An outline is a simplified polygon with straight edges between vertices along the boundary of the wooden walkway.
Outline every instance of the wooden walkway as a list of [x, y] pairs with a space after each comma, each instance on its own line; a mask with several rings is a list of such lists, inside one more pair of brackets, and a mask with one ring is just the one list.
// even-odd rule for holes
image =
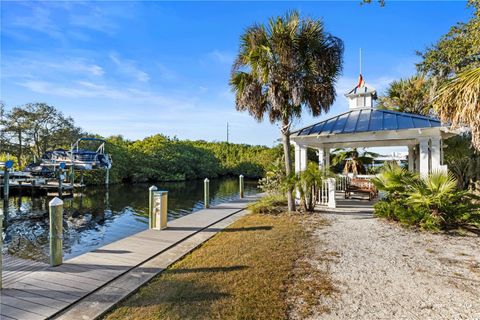
[[118, 301], [195, 247], [209, 237], [226, 227], [225, 223], [234, 215], [242, 212], [255, 197], [247, 198], [226, 203], [207, 209], [201, 210], [170, 222], [167, 229], [161, 231], [147, 230], [112, 243], [93, 251], [65, 261], [61, 266], [42, 268], [18, 277], [10, 275], [10, 281], [5, 282], [1, 294], [0, 319], [34, 320], [58, 317], [64, 319], [92, 319], [96, 316], [78, 315], [79, 310], [86, 311], [83, 307], [75, 308], [88, 303], [98, 306], [105, 297], [101, 290], [110, 290], [111, 295], [104, 308], [97, 308], [95, 315], [99, 315], [112, 305], [112, 301]]

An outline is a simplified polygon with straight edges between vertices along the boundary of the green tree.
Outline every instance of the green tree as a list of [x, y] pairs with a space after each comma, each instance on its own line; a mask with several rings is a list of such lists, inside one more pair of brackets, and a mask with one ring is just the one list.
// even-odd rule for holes
[[71, 143], [72, 143], [82, 136], [83, 133], [81, 129], [75, 126], [74, 121], [71, 117], [65, 117], [62, 112], [61, 112], [54, 107], [43, 103], [34, 103], [23, 106], [22, 109], [26, 112], [28, 119], [28, 127], [27, 132], [33, 144], [33, 154], [40, 158], [46, 151], [62, 147], [69, 147]]
[[431, 84], [429, 80], [420, 75], [416, 75], [409, 78], [393, 81], [389, 86], [385, 95], [381, 96], [377, 106], [380, 108], [403, 112], [419, 114], [428, 116], [432, 114], [432, 108], [430, 96], [430, 92]]
[[14, 107], [0, 118], [0, 124], [2, 127], [2, 136], [6, 140], [5, 145], [5, 151], [14, 154], [17, 159], [20, 169], [26, 160], [35, 154], [39, 159], [45, 151], [61, 147], [69, 148], [70, 144], [80, 137], [82, 133], [81, 129], [75, 126], [72, 118], [66, 117], [54, 107], [43, 103], [32, 103], [18, 107]]
[[343, 173], [349, 173], [358, 174], [365, 173], [365, 166], [373, 163], [374, 158], [379, 156], [379, 154], [372, 152], [364, 150], [359, 152], [357, 148], [347, 149], [340, 148], [336, 149], [332, 152], [332, 166], [336, 167], [343, 166]]
[[480, 66], [460, 73], [455, 77], [444, 84], [439, 91], [437, 96], [434, 101], [434, 107], [444, 122], [451, 122], [451, 125], [454, 129], [466, 125], [470, 127], [472, 135], [472, 145], [478, 151], [480, 151]]
[[30, 143], [30, 138], [27, 133], [29, 126], [29, 118], [28, 114], [23, 108], [15, 107], [10, 111], [5, 113], [0, 124], [2, 127], [2, 134], [6, 140], [5, 147], [5, 151], [14, 155], [17, 159], [17, 165], [21, 167], [23, 164], [25, 157], [25, 149]]
[[[240, 111], [247, 111], [257, 120], [261, 122], [266, 115], [272, 123], [279, 123], [284, 151], [286, 174], [291, 176], [290, 133], [292, 120], [301, 116], [303, 106], [314, 116], [320, 115], [322, 111], [327, 112], [335, 99], [335, 90], [334, 85], [342, 70], [343, 42], [325, 31], [322, 20], [301, 19], [298, 12], [294, 11], [285, 15], [270, 19], [268, 25], [261, 25], [257, 24], [248, 28], [242, 36], [239, 52], [232, 69], [230, 84], [236, 95], [236, 108]], [[291, 189], [287, 192], [288, 210], [294, 211], [295, 207]]]
[[446, 142], [447, 148], [446, 146], [444, 153], [444, 158], [445, 162], [448, 166], [449, 171], [454, 175], [458, 183], [458, 186], [462, 189], [468, 189], [468, 188], [480, 190], [477, 185], [480, 180], [480, 154], [471, 147], [471, 134], [464, 134], [450, 138]]
[[472, 18], [466, 23], [459, 23], [451, 28], [448, 33], [441, 37], [439, 41], [432, 46], [427, 48], [424, 52], [416, 52], [423, 60], [417, 64], [418, 71], [431, 77], [436, 81], [441, 81], [452, 77], [463, 71], [476, 67], [480, 67], [480, 0], [468, 0], [469, 6], [474, 7], [474, 13]]

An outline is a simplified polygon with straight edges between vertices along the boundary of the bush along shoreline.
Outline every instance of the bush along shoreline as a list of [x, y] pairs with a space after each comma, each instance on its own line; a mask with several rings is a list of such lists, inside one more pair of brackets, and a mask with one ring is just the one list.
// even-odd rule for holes
[[[182, 181], [207, 178], [214, 178], [226, 176], [236, 176], [243, 174], [246, 178], [257, 179], [263, 177], [267, 166], [277, 158], [281, 152], [280, 148], [270, 148], [263, 146], [254, 146], [243, 144], [236, 144], [224, 142], [214, 142], [181, 140], [158, 134], [141, 140], [133, 141], [126, 140], [120, 136], [107, 138], [106, 149], [113, 159], [113, 165], [110, 171], [110, 183], [137, 183], [155, 181], [163, 182], [170, 181]], [[84, 177], [87, 184], [101, 184], [104, 180], [104, 172], [87, 172]]]
[[476, 233], [480, 232], [480, 197], [460, 188], [457, 181], [450, 173], [442, 172], [434, 172], [422, 178], [416, 173], [411, 172], [394, 164], [387, 164], [378, 177], [372, 180], [376, 187], [384, 194], [384, 198], [377, 202], [374, 206], [376, 216], [399, 222], [403, 225], [414, 226], [424, 229], [436, 231], [441, 230], [463, 229], [470, 230]]

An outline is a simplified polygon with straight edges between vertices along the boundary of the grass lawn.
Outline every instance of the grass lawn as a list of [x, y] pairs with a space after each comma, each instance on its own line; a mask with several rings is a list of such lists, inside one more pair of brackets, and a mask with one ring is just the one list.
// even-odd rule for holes
[[287, 214], [271, 215], [249, 214], [239, 220], [155, 278], [109, 313], [104, 319], [284, 319], [295, 315], [300, 318], [308, 314], [312, 308], [317, 306], [322, 295], [330, 295], [334, 290], [327, 276], [317, 269], [309, 259], [315, 245], [308, 226], [313, 224], [305, 222], [311, 219], [304, 215], [291, 215]]

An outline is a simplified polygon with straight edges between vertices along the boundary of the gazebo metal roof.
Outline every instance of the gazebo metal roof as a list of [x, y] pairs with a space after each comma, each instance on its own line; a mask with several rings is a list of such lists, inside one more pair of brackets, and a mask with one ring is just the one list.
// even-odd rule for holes
[[329, 134], [356, 133], [359, 132], [374, 132], [391, 130], [414, 129], [441, 127], [442, 125], [440, 120], [415, 114], [406, 113], [389, 110], [385, 110], [373, 108], [362, 108], [358, 109], [353, 109], [339, 115], [293, 132], [292, 136], [303, 136]]

